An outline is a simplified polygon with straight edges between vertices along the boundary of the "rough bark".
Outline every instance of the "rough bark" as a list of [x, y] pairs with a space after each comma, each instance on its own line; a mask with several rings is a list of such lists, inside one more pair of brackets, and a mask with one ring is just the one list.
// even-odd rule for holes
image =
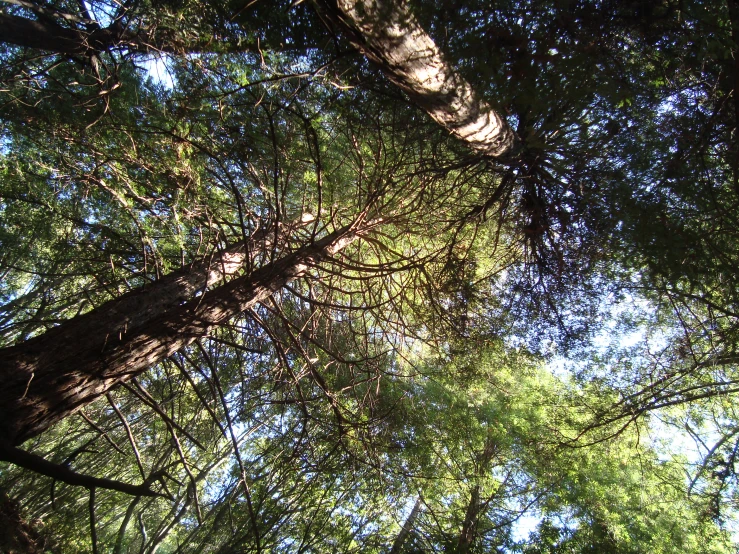
[[347, 38], [395, 84], [405, 91], [412, 100], [438, 123], [480, 153], [497, 158], [509, 156], [515, 151], [518, 141], [515, 133], [502, 116], [476, 94], [471, 85], [445, 59], [432, 39], [418, 23], [404, 0], [317, 0], [324, 13], [336, 24]]
[[140, 373], [200, 337], [206, 336], [213, 328], [252, 307], [323, 260], [335, 254], [359, 236], [352, 227], [344, 227], [250, 273], [233, 279], [201, 294], [195, 294], [204, 288], [203, 279], [221, 278], [229, 262], [225, 259], [220, 270], [212, 264], [197, 268], [190, 274], [177, 274], [142, 290], [134, 291], [21, 344], [0, 350], [0, 375], [3, 385], [0, 395], [0, 435], [7, 445], [19, 445], [104, 394], [113, 387]]

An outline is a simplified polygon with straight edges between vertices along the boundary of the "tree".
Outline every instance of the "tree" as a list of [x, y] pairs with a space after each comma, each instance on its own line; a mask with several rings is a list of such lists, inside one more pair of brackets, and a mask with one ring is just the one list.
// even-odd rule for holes
[[[471, 0], [463, 5], [349, 2], [278, 4], [141, 3], [121, 6], [23, 3], [4, 8], [3, 23], [39, 27], [38, 42], [6, 33], [3, 70], [0, 295], [6, 404], [4, 457], [42, 474], [3, 470], [3, 481], [31, 519], [45, 518], [80, 550], [144, 551], [169, 550], [358, 550], [695, 549], [700, 536], [718, 552], [726, 545], [711, 498], [729, 506], [730, 478], [735, 447], [732, 404], [722, 402], [735, 380], [732, 214], [732, 146], [731, 11], [668, 2], [638, 15], [621, 3], [488, 3]], [[655, 357], [651, 348], [605, 357], [592, 340], [613, 318], [603, 300], [630, 294], [648, 305], [644, 321], [672, 341]], [[649, 430], [649, 412], [708, 436], [700, 418], [710, 414], [725, 432], [685, 484], [679, 476], [693, 461], [659, 462], [666, 454], [637, 438]], [[578, 359], [573, 381], [552, 379], [509, 360], [555, 351]], [[172, 84], [153, 81], [137, 67], [151, 44], [165, 53]], [[534, 507], [545, 519], [527, 544], [515, 544], [513, 520]], [[665, 499], [646, 522], [638, 517], [639, 491]], [[679, 519], [690, 522], [690, 540], [679, 546], [667, 530]], [[601, 498], [620, 482], [619, 511], [610, 511]], [[694, 32], [704, 26], [719, 29], [715, 43]], [[650, 471], [640, 474], [628, 460], [639, 455]], [[685, 147], [684, 136], [699, 136], [698, 145]]]
[[[4, 432], [10, 444], [20, 444], [105, 393], [111, 388], [141, 372], [200, 337], [207, 335], [212, 328], [251, 308], [325, 258], [338, 252], [359, 235], [350, 225], [331, 233], [273, 263], [268, 264], [246, 277], [233, 279], [226, 285], [195, 295], [207, 289], [209, 282], [236, 272], [225, 265], [240, 267], [244, 261], [230, 261], [227, 256], [167, 276], [148, 288], [131, 292], [21, 345], [3, 350], [2, 367], [7, 378]], [[246, 246], [241, 244], [238, 250], [250, 250], [254, 245]], [[97, 336], [99, 340], [82, 339]]]
[[[4, 351], [2, 364], [8, 377], [8, 417], [4, 418], [6, 435], [11, 444], [20, 444], [104, 393], [111, 387], [173, 353], [197, 337], [205, 335], [214, 326], [249, 308], [286, 283], [298, 277], [312, 264], [319, 262], [324, 256], [338, 252], [346, 242], [346, 233], [354, 230], [351, 226], [331, 234], [302, 252], [298, 251], [276, 265], [264, 267], [247, 281], [233, 283], [220, 294], [212, 290], [205, 300], [198, 298], [184, 305], [196, 291], [207, 286], [206, 274], [212, 266], [194, 268], [185, 283], [181, 275], [172, 275], [152, 286], [144, 295], [136, 291], [85, 316], [74, 320], [23, 345]], [[436, 117], [466, 141], [490, 153], [502, 154], [512, 142], [512, 132], [498, 115], [486, 106], [476, 103], [469, 85], [443, 66], [437, 78], [445, 80], [456, 79], [449, 90], [460, 90], [460, 97], [448, 100], [449, 108], [439, 107], [450, 115], [444, 117], [424, 104]], [[479, 123], [463, 123], [476, 128], [473, 134], [459, 120], [469, 118], [463, 113], [453, 114], [463, 109], [482, 113], [483, 118], [492, 118], [495, 133], [478, 129]], [[403, 86], [408, 91], [423, 84], [411, 76], [426, 67], [444, 63], [437, 51], [430, 60], [425, 60], [415, 69], [408, 69]], [[87, 351], [78, 350], [83, 337], [89, 337], [92, 329], [98, 334], [99, 340], [86, 342]], [[414, 37], [435, 50], [433, 42], [416, 27]], [[385, 48], [386, 55], [392, 56], [394, 51], [410, 50], [406, 47]], [[253, 289], [238, 301], [239, 289]], [[45, 362], [43, 353], [53, 353], [53, 359]], [[409, 18], [409, 13], [399, 13], [396, 18]], [[444, 98], [447, 93], [440, 89], [434, 92]], [[156, 331], [148, 322], [155, 321]], [[413, 93], [420, 98], [427, 93]], [[210, 263], [219, 266], [219, 259]], [[154, 305], [149, 298], [158, 298]], [[5, 457], [12, 457], [10, 449]], [[243, 246], [247, 251], [254, 247]]]
[[332, 19], [369, 60], [377, 64], [389, 79], [407, 93], [413, 101], [443, 127], [462, 140], [474, 150], [493, 157], [503, 157], [516, 147], [516, 135], [503, 117], [477, 96], [471, 85], [446, 61], [431, 37], [423, 30], [404, 2], [362, 2], [348, 1], [322, 4]]

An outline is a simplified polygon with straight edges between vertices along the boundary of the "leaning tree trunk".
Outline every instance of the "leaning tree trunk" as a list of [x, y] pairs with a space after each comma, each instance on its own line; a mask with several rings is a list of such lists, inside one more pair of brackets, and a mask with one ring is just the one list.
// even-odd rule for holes
[[394, 83], [407, 93], [410, 98], [439, 124], [480, 153], [497, 158], [511, 155], [517, 144], [516, 134], [501, 115], [475, 93], [471, 84], [446, 61], [432, 39], [418, 23], [404, 0], [316, 0], [324, 13], [337, 25], [350, 41]]
[[415, 522], [422, 509], [422, 497], [419, 495], [409, 515], [406, 519], [401, 529], [393, 543], [390, 554], [400, 554], [406, 541], [411, 534], [414, 528]]
[[0, 13], [0, 42], [67, 55], [87, 55], [97, 53], [115, 46], [123, 46], [124, 38], [130, 35], [122, 27], [96, 28], [89, 31], [60, 25], [52, 21], [33, 20], [18, 16]]
[[337, 253], [360, 235], [353, 227], [347, 226], [255, 270], [208, 290], [206, 285], [236, 271], [236, 259], [245, 259], [236, 249], [227, 250], [216, 263], [198, 265], [191, 271], [179, 272], [156, 283], [113, 300], [93, 311], [68, 321], [44, 334], [0, 351], [0, 441], [7, 446], [18, 445], [103, 395], [114, 386], [131, 378], [201, 337], [205, 336], [215, 327], [256, 305], [291, 281], [305, 274], [308, 269]]

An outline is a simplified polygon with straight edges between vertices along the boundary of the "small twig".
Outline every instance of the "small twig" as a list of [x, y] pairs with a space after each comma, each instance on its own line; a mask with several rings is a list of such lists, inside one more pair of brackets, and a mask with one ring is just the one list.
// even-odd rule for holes
[[110, 392], [105, 395], [106, 396], [106, 397], [123, 425], [125, 429], [130, 443], [134, 452], [138, 467], [143, 479], [147, 478], [142, 464], [139, 451], [136, 444], [134, 437], [125, 417], [118, 408]]

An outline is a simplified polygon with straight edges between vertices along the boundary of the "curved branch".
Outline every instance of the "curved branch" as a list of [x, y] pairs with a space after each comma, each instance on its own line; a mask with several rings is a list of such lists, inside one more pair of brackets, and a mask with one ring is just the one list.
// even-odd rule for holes
[[105, 478], [95, 477], [78, 473], [66, 466], [53, 463], [40, 456], [6, 444], [0, 444], [0, 460], [5, 461], [65, 483], [76, 486], [80, 486], [90, 489], [99, 488], [118, 491], [135, 496], [158, 497], [167, 497], [162, 494], [152, 490], [148, 481], [138, 486]]

